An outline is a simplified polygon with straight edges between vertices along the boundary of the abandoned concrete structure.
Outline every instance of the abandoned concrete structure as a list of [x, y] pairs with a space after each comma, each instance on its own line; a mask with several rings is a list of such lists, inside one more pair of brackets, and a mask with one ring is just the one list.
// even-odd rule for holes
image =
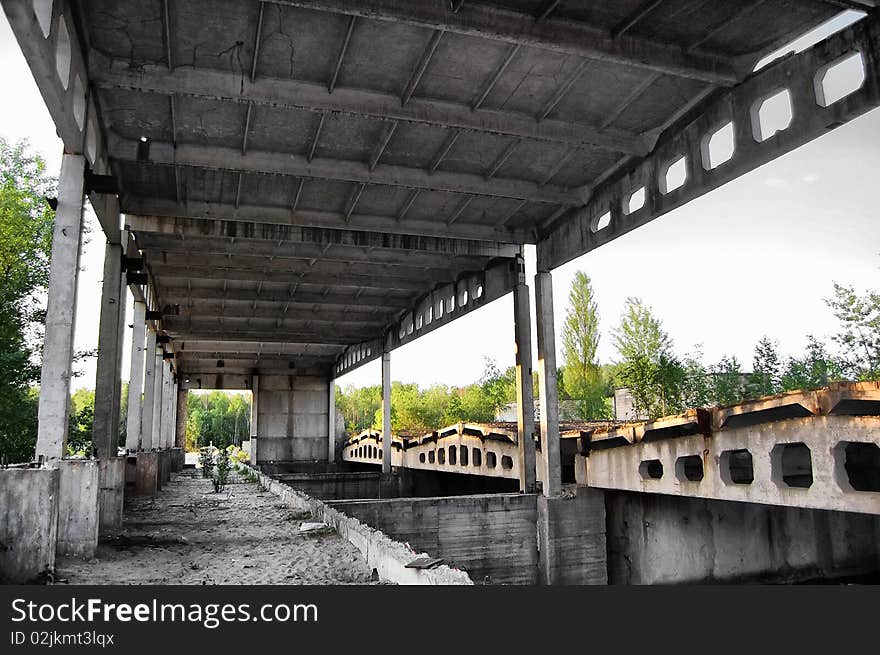
[[[293, 503], [308, 502], [287, 489], [298, 484], [333, 487], [319, 511], [348, 535], [342, 516], [357, 518], [467, 569], [476, 581], [557, 583], [666, 582], [876, 574], [880, 557], [880, 493], [876, 479], [880, 395], [875, 388], [851, 388], [729, 412], [695, 412], [660, 426], [559, 434], [551, 270], [880, 105], [880, 16], [874, 0], [798, 0], [567, 2], [539, 0], [397, 2], [328, 0], [1, 0], [64, 145], [54, 238], [39, 409], [38, 467], [0, 470], [2, 576], [26, 580], [52, 568], [56, 552], [86, 555], [121, 519], [124, 493], [155, 493], [182, 462], [187, 389], [249, 389], [254, 393], [251, 452], [267, 483]], [[509, 293], [514, 293], [518, 407], [532, 408], [532, 374], [539, 375], [540, 421], [520, 410], [515, 428], [494, 434], [466, 425], [405, 448], [386, 430], [344, 447], [334, 414], [334, 378], [381, 358], [385, 425], [390, 426], [391, 354], [395, 349]], [[73, 320], [84, 196], [90, 200], [107, 240], [96, 387], [95, 460], [65, 460]], [[863, 10], [864, 18], [809, 49], [754, 70], [760, 58], [844, 9]], [[523, 244], [537, 244], [537, 360], [533, 359]], [[861, 83], [837, 98], [825, 82], [838, 65], [861, 63]], [[130, 376], [126, 456], [116, 457], [120, 379]], [[121, 372], [126, 287], [135, 299], [130, 372]], [[771, 126], [763, 107], [780, 99], [791, 108], [788, 123]], [[460, 497], [462, 478], [485, 478], [488, 493]]]

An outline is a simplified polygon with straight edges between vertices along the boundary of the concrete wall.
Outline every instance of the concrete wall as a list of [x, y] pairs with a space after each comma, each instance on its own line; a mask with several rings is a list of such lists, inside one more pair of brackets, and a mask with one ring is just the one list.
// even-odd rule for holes
[[257, 453], [258, 461], [328, 460], [328, 434], [329, 380], [313, 377], [281, 376], [261, 376], [258, 397], [258, 444]]
[[471, 578], [464, 572], [443, 565], [429, 569], [406, 568], [406, 564], [416, 558], [416, 553], [407, 545], [394, 540], [372, 527], [335, 509], [322, 501], [312, 498], [258, 471], [260, 482], [266, 490], [276, 495], [286, 506], [307, 511], [334, 528], [339, 534], [360, 550], [366, 560], [368, 566], [374, 568], [380, 579], [407, 585], [473, 585]]
[[96, 460], [71, 460], [59, 460], [60, 478], [58, 497], [58, 526], [56, 547], [58, 554], [86, 558], [92, 557], [97, 547], [99, 528], [99, 466]]
[[498, 584], [535, 584], [538, 579], [537, 564], [536, 495], [500, 494], [492, 495], [329, 502], [329, 505], [387, 534], [396, 540], [408, 543], [418, 552], [425, 552], [434, 557], [441, 557], [452, 567], [464, 569], [475, 582]]
[[344, 499], [365, 499], [380, 498], [387, 495], [382, 493], [381, 472], [324, 473], [298, 473], [276, 474], [274, 478], [312, 497], [323, 500]]
[[561, 497], [548, 498], [538, 495], [538, 531], [540, 580], [541, 584], [564, 585], [603, 585], [607, 583], [606, 522], [603, 491], [571, 486]]
[[99, 528], [100, 534], [110, 534], [122, 528], [127, 457], [112, 457], [97, 460], [99, 468], [99, 482], [100, 486], [99, 495]]
[[0, 583], [22, 583], [34, 581], [40, 576], [54, 569], [58, 518], [58, 496], [60, 473], [57, 469], [0, 469]]
[[617, 491], [607, 491], [606, 498], [609, 584], [662, 584], [741, 581], [788, 582], [825, 578], [880, 574], [880, 518], [864, 514], [759, 505], [755, 504]]

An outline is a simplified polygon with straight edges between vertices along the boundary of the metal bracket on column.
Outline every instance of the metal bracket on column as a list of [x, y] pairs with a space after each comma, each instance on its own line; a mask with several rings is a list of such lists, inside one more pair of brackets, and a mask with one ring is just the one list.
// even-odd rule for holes
[[144, 265], [144, 257], [130, 257], [123, 255], [122, 262], [123, 270], [127, 272], [129, 271], [136, 272], [142, 270]]
[[95, 193], [100, 194], [118, 194], [118, 184], [116, 178], [111, 175], [100, 175], [92, 172], [90, 168], [86, 168], [84, 176], [84, 192], [87, 194]]
[[145, 273], [134, 272], [126, 270], [126, 285], [144, 285], [148, 284], [148, 275]]

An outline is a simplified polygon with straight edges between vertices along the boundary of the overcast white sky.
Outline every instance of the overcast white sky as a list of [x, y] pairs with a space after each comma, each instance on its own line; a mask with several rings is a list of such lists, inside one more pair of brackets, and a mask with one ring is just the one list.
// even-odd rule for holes
[[[755, 342], [765, 334], [779, 340], [783, 353], [800, 353], [810, 333], [823, 337], [835, 332], [835, 322], [823, 299], [831, 296], [833, 280], [860, 288], [880, 288], [880, 214], [876, 202], [880, 152], [880, 111], [874, 111], [787, 155], [554, 271], [553, 279], [557, 333], [561, 328], [572, 278], [578, 269], [591, 276], [601, 316], [600, 359], [605, 363], [616, 358], [609, 332], [618, 322], [626, 297], [640, 296], [662, 320], [682, 354], [701, 344], [707, 363], [731, 353], [749, 366]], [[458, 386], [476, 380], [482, 373], [484, 355], [493, 358], [501, 368], [514, 364], [512, 299], [509, 295], [392, 353], [392, 378], [427, 386], [436, 382]], [[55, 175], [60, 168], [61, 142], [5, 18], [0, 21], [0, 50], [6, 99], [0, 106], [0, 135], [12, 141], [27, 137]], [[88, 217], [93, 233], [82, 254], [75, 346], [78, 350], [96, 348], [104, 239], [93, 216]], [[339, 384], [367, 385], [380, 383], [379, 362], [373, 362], [337, 380]], [[794, 45], [801, 47], [853, 20], [851, 13]], [[94, 386], [94, 360], [85, 362], [73, 387]], [[529, 249], [530, 285], [534, 271], [534, 248]], [[129, 347], [126, 343], [123, 377], [127, 377]]]

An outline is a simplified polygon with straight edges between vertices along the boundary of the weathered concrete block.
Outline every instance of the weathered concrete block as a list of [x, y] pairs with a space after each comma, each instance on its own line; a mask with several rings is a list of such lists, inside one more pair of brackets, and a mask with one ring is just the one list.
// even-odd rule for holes
[[326, 385], [317, 389], [304, 389], [296, 388], [293, 395], [293, 408], [295, 413], [322, 413], [326, 416], [329, 405], [329, 397]]
[[294, 414], [293, 433], [297, 438], [321, 438], [323, 442], [325, 452], [327, 449], [327, 439], [329, 427], [326, 411], [324, 414]]
[[171, 467], [171, 454], [169, 450], [161, 450], [157, 452], [159, 459], [157, 481], [157, 487], [160, 491], [166, 482], [167, 483], [170, 479]]
[[112, 533], [121, 529], [122, 525], [124, 497], [127, 463], [127, 457], [112, 457], [98, 460], [100, 489], [99, 494], [99, 505], [100, 509], [99, 524], [99, 534], [105, 534]]
[[58, 524], [56, 548], [57, 554], [88, 558], [93, 556], [98, 543], [100, 504], [99, 494], [100, 486], [98, 460], [60, 460], [58, 464], [60, 475], [58, 502]]
[[127, 490], [133, 493], [134, 491], [137, 473], [137, 455], [129, 455], [126, 457], [125, 476], [125, 483]]
[[55, 561], [58, 518], [58, 501], [60, 472], [56, 469], [0, 469], [0, 583], [23, 583], [33, 581], [43, 574], [54, 569]]
[[491, 494], [470, 496], [336, 501], [327, 504], [386, 534], [396, 540], [411, 545], [416, 551], [443, 558], [449, 566], [465, 569], [473, 581], [497, 584], [536, 584], [537, 576], [536, 497], [532, 494]]
[[555, 585], [607, 585], [607, 566], [604, 492], [583, 487], [570, 488], [575, 494], [549, 498], [539, 495], [537, 508], [539, 563], [539, 579], [542, 584]]
[[183, 470], [185, 462], [185, 450], [181, 447], [175, 447], [171, 449], [171, 472], [179, 472]]
[[159, 456], [157, 452], [142, 452], [137, 454], [135, 486], [135, 495], [155, 495], [159, 487], [158, 483], [159, 471]]

